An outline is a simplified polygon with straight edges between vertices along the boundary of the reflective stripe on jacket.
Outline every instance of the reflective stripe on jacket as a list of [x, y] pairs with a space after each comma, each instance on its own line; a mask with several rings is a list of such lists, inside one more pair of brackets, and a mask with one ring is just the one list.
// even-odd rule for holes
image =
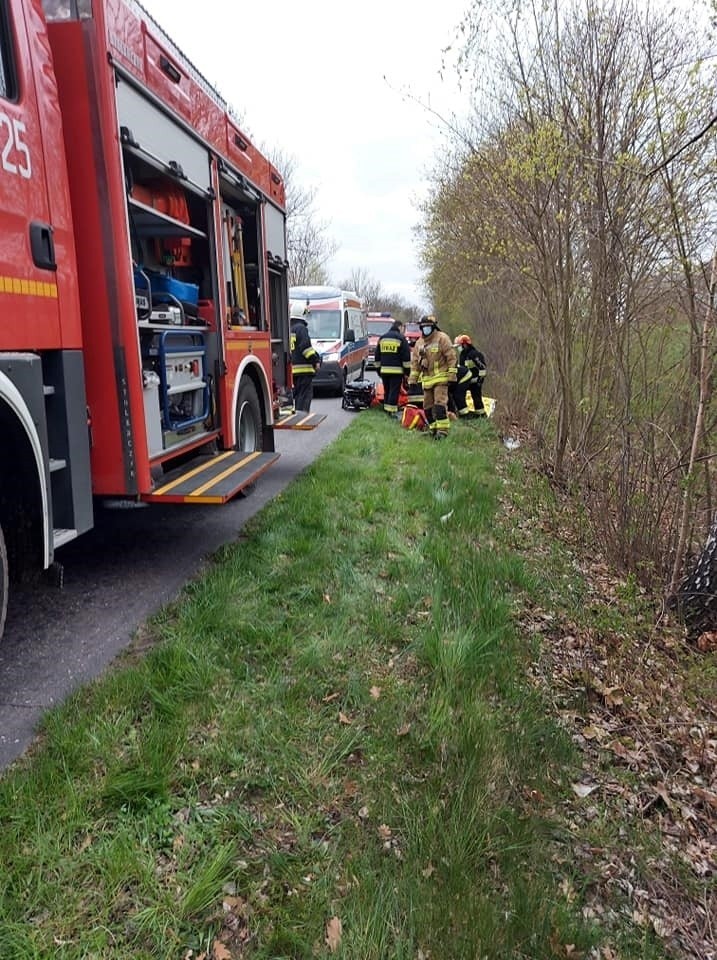
[[417, 342], [412, 353], [410, 379], [414, 381], [420, 380], [424, 388], [431, 388], [441, 383], [455, 382], [457, 370], [456, 352], [449, 336], [441, 330], [435, 330], [428, 338], [421, 337]]
[[292, 372], [296, 375], [314, 374], [316, 367], [320, 362], [320, 357], [311, 342], [307, 326], [304, 320], [298, 319], [291, 324], [290, 343]]
[[462, 348], [459, 355], [458, 360], [459, 365], [464, 365], [470, 369], [472, 373], [472, 381], [474, 382], [480, 378], [484, 378], [486, 374], [486, 365], [485, 356], [471, 344]]
[[381, 375], [395, 375], [399, 376], [408, 375], [411, 365], [411, 351], [407, 340], [399, 331], [397, 326], [392, 325], [389, 329], [377, 342], [375, 353], [375, 365]]

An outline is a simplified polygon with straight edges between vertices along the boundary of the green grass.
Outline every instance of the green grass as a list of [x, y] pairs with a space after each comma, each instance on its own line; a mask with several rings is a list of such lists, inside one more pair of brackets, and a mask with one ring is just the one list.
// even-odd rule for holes
[[[40, 744], [0, 781], [0, 957], [119, 960], [197, 956], [219, 938], [235, 958], [308, 958], [329, 955], [324, 939], [328, 918], [340, 917], [344, 932], [336, 956], [363, 960], [582, 957], [601, 935], [581, 920], [580, 901], [567, 897], [560, 884], [571, 871], [567, 840], [554, 823], [553, 807], [566, 795], [572, 748], [523, 674], [532, 651], [512, 626], [516, 597], [539, 586], [510, 546], [501, 543], [494, 524], [502, 485], [494, 466], [503, 453], [490, 422], [458, 424], [444, 444], [434, 444], [369, 410], [357, 419], [305, 474], [250, 522], [240, 543], [221, 550], [210, 570], [143, 631], [144, 656], [130, 652], [108, 675], [47, 716]], [[636, 947], [621, 957], [658, 956]]]

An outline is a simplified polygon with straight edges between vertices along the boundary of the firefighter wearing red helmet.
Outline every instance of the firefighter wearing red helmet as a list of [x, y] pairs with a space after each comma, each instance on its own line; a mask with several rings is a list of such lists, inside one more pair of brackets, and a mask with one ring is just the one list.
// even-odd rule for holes
[[[454, 345], [457, 350], [458, 381], [452, 395], [458, 417], [486, 417], [482, 396], [482, 388], [483, 380], [486, 374], [486, 362], [484, 354], [475, 348], [469, 335], [461, 334], [454, 341]], [[473, 402], [474, 412], [470, 411], [467, 405], [467, 395], [469, 391]]]
[[411, 371], [409, 377], [409, 384], [420, 382], [423, 389], [423, 404], [431, 436], [436, 439], [447, 437], [450, 424], [448, 413], [448, 396], [449, 384], [456, 381], [456, 352], [449, 336], [439, 329], [435, 316], [429, 315], [420, 320], [421, 337], [415, 345], [411, 357]]

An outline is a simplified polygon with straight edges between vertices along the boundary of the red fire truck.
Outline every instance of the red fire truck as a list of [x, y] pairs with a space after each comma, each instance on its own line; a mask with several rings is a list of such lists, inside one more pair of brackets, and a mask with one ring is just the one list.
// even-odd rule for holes
[[283, 178], [238, 126], [224, 101], [135, 0], [0, 0], [0, 518], [0, 635], [5, 618], [9, 578], [51, 566], [56, 549], [92, 527], [95, 497], [186, 503], [223, 503], [252, 482], [275, 461], [274, 427], [310, 428], [323, 417], [278, 416], [281, 398], [290, 388], [285, 200]]

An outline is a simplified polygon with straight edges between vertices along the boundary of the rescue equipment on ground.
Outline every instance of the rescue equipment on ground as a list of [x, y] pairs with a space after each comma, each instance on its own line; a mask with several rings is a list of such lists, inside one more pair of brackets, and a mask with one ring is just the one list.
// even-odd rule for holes
[[[371, 405], [378, 407], [382, 406], [384, 401], [384, 388], [383, 383], [379, 381], [375, 386], [374, 400]], [[399, 391], [398, 402], [398, 407], [401, 408], [405, 406], [409, 401], [409, 395], [404, 385], [402, 384]]]
[[402, 427], [411, 430], [413, 429], [421, 431], [428, 429], [428, 421], [423, 408], [415, 406], [412, 404], [406, 404], [403, 409], [400, 422]]
[[356, 410], [367, 409], [371, 406], [375, 405], [376, 386], [373, 382], [366, 380], [358, 380], [347, 383], [344, 389], [342, 399], [342, 409], [352, 409]]

